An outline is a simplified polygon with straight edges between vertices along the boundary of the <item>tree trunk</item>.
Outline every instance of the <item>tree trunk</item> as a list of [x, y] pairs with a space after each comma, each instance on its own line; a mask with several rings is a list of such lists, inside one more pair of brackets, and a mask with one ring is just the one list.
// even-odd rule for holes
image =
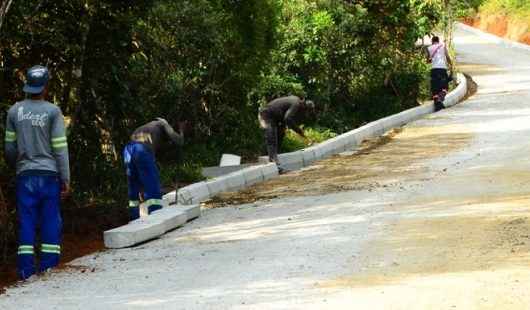
[[14, 0], [2, 0], [0, 3], [0, 31], [2, 26], [5, 16], [6, 16], [13, 1]]

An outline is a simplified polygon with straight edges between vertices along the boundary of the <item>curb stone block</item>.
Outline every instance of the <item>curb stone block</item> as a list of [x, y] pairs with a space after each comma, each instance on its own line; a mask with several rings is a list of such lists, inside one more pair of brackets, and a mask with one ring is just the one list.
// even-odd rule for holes
[[322, 147], [324, 157], [326, 158], [331, 156], [334, 155], [334, 154], [336, 150], [336, 144], [331, 141], [327, 140], [322, 143], [323, 144]]
[[169, 206], [177, 203], [176, 198], [177, 196], [176, 191], [172, 191], [172, 192], [165, 194], [162, 198], [165, 203]]
[[[154, 212], [148, 216], [131, 222], [123, 226], [110, 230], [104, 232], [104, 243], [107, 248], [121, 248], [130, 247], [135, 245], [158, 237], [169, 231], [182, 226], [192, 218], [197, 217], [197, 206], [176, 206], [174, 207], [168, 207]], [[198, 211], [200, 216], [200, 208]]]
[[325, 141], [316, 146], [315, 150], [316, 156], [322, 158], [326, 158], [332, 155], [334, 150], [333, 147], [332, 143], [328, 142], [330, 141], [328, 140], [326, 141]]
[[402, 112], [388, 117], [384, 119], [384, 123], [383, 126], [386, 132], [387, 131], [405, 125], [407, 122], [407, 117], [406, 113]]
[[214, 179], [206, 182], [209, 191], [211, 196], [214, 196], [222, 192], [224, 192], [228, 190], [228, 183], [222, 178], [224, 177], [218, 177]]
[[376, 122], [372, 122], [366, 125], [365, 126], [369, 133], [369, 138], [373, 138], [378, 136], [384, 133], [383, 127], [378, 123]]
[[359, 145], [358, 140], [359, 142], [357, 135], [353, 133], [349, 132], [346, 133], [340, 136], [342, 140], [343, 139], [344, 139], [345, 145], [345, 149], [348, 150], [349, 150], [358, 146]]
[[261, 166], [262, 170], [262, 173], [264, 177], [264, 180], [268, 180], [275, 177], [279, 175], [278, 167], [277, 167], [275, 163], [269, 163], [269, 164]]
[[428, 114], [430, 114], [434, 112], [434, 104], [431, 100], [431, 102], [423, 104], [418, 107], [415, 108], [418, 114], [419, 119], [420, 118]]
[[373, 130], [374, 133], [372, 137], [376, 137], [384, 134], [386, 131], [383, 125], [384, 125], [384, 120], [379, 120], [381, 121], [375, 121], [371, 123], [374, 128]]
[[220, 178], [221, 179], [225, 182], [226, 182], [227, 187], [227, 191], [237, 191], [245, 187], [245, 179], [241, 171], [236, 172], [232, 173]]
[[156, 238], [164, 233], [166, 228], [162, 222], [149, 223], [148, 221], [141, 220], [110, 230], [104, 232], [104, 243], [107, 248], [122, 248], [129, 247], [142, 242]]
[[293, 170], [299, 169], [303, 167], [304, 163], [303, 158], [303, 152], [301, 151], [297, 151], [293, 152], [280, 154], [278, 156], [279, 162], [281, 167], [286, 169]]
[[307, 148], [302, 151], [303, 161], [303, 163], [304, 167], [308, 166], [312, 163], [317, 160], [315, 152], [313, 148]]
[[444, 106], [447, 108], [452, 106], [456, 104], [457, 102], [456, 98], [453, 96], [451, 97], [446, 97], [444, 102]]
[[220, 166], [206, 167], [202, 168], [201, 174], [205, 177], [208, 178], [214, 178], [238, 171], [254, 166], [256, 166], [252, 164], [240, 164], [242, 165], [226, 166]]
[[404, 112], [403, 116], [405, 120], [407, 124], [414, 121], [420, 118], [421, 116], [419, 112], [420, 111], [415, 108], [414, 109], [410, 109]]
[[347, 137], [343, 135], [339, 135], [339, 136], [333, 138], [334, 150], [334, 154], [337, 154], [343, 152], [348, 149], [349, 149], [349, 137]]
[[354, 137], [355, 137], [356, 140], [358, 145], [359, 145], [367, 139], [371, 137], [371, 128], [366, 127], [362, 126], [347, 133], [345, 134], [348, 134]]
[[257, 166], [246, 168], [240, 171], [243, 175], [245, 180], [245, 183], [247, 186], [255, 184], [260, 182], [264, 180], [264, 179], [261, 167]]
[[191, 204], [195, 204], [199, 203], [205, 199], [210, 198], [210, 193], [206, 182], [200, 182], [193, 184], [180, 189], [177, 193], [178, 199], [178, 203], [187, 205]]
[[378, 121], [377, 120], [378, 125], [382, 128], [383, 132], [384, 133], [394, 128], [398, 122], [398, 115], [392, 115], [394, 116], [387, 117]]
[[[323, 158], [322, 155], [321, 149], [318, 148], [318, 145], [314, 145], [305, 149], [304, 151], [306, 151], [309, 153], [313, 153], [314, 158], [314, 162]], [[309, 154], [304, 155], [308, 158], [309, 158], [312, 156]]]
[[457, 88], [447, 95], [445, 103], [446, 107], [450, 107], [458, 103], [464, 98], [467, 93], [468, 86], [466, 77], [463, 74], [459, 73], [457, 77], [458, 83], [459, 83], [457, 87]]
[[337, 153], [344, 151], [345, 146], [338, 137], [334, 137], [334, 138], [328, 140], [330, 145], [331, 145], [332, 155], [334, 155]]
[[164, 228], [164, 233], [174, 229], [182, 226], [188, 221], [186, 213], [180, 210], [175, 207], [168, 207], [154, 212], [148, 216], [147, 221], [152, 223], [161, 222]]
[[187, 220], [188, 221], [190, 221], [197, 218], [201, 216], [202, 212], [199, 204], [195, 204], [197, 205], [179, 205], [171, 207], [171, 209], [173, 209], [176, 211], [182, 212], [182, 213], [186, 214]]

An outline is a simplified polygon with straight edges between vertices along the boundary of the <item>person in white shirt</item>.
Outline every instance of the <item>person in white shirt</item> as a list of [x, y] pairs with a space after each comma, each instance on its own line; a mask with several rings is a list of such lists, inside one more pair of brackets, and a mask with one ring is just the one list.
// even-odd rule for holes
[[453, 64], [450, 58], [446, 45], [440, 42], [439, 37], [435, 36], [432, 39], [432, 45], [428, 47], [428, 61], [432, 64], [431, 75], [431, 90], [433, 99], [435, 106], [435, 110], [438, 111], [444, 108], [443, 102], [448, 91], [449, 83], [451, 79], [448, 73], [449, 69], [453, 67]]

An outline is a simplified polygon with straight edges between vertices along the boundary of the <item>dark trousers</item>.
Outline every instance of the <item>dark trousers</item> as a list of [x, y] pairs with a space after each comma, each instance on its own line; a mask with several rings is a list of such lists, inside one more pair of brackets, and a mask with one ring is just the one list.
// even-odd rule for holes
[[58, 266], [61, 249], [62, 221], [60, 213], [60, 182], [58, 177], [54, 176], [34, 176], [28, 175], [17, 177], [16, 187], [17, 207], [19, 248], [18, 249], [17, 262], [18, 275], [22, 279], [27, 279], [36, 272], [34, 264], [34, 256], [35, 252], [34, 247], [36, 230], [40, 227], [41, 239], [41, 252], [39, 272]]
[[449, 87], [449, 77], [448, 73], [446, 69], [431, 69], [431, 91], [433, 100], [437, 111], [444, 108], [443, 103]]
[[260, 127], [264, 130], [267, 148], [267, 152], [269, 157], [269, 161], [278, 163], [278, 152], [279, 154], [281, 144], [285, 135], [286, 126], [283, 123], [274, 121], [269, 119], [261, 113], [259, 115]]

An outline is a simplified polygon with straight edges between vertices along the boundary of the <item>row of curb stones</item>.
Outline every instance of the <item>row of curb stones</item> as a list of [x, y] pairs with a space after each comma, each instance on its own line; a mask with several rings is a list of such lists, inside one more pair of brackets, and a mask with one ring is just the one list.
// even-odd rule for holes
[[[220, 193], [225, 192], [237, 191], [261, 182], [277, 177], [279, 173], [276, 164], [269, 163], [250, 167], [206, 181], [198, 182], [167, 194], [163, 198], [166, 207], [148, 216], [132, 222], [128, 224], [105, 232], [104, 237], [106, 248], [125, 248], [159, 237], [167, 232], [183, 225], [187, 222], [200, 216], [200, 203]], [[279, 154], [279, 164], [287, 170], [296, 170], [310, 165], [314, 162], [345, 151], [354, 149], [367, 139], [377, 137], [394, 128], [402, 126], [426, 115], [434, 112], [434, 104], [430, 102], [371, 123], [300, 151]], [[467, 92], [467, 79], [460, 73], [458, 79], [459, 84], [457, 88], [447, 95], [445, 103], [447, 107], [454, 105], [464, 98]], [[268, 157], [261, 157], [259, 162], [266, 161]]]

